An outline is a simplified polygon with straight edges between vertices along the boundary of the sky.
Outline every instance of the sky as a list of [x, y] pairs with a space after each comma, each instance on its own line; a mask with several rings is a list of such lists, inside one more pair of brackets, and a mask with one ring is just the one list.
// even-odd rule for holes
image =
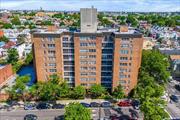
[[72, 11], [79, 11], [80, 8], [84, 8], [93, 6], [97, 8], [99, 12], [100, 11], [118, 11], [137, 12], [173, 12], [177, 11], [180, 12], [180, 0], [0, 0], [0, 9], [20, 10], [36, 10], [40, 9], [41, 6], [43, 10], [47, 10]]

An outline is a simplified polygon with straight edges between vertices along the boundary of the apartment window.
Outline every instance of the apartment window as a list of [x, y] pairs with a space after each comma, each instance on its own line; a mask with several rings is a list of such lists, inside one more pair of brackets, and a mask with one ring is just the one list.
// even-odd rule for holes
[[80, 40], [96, 40], [96, 36], [82, 36], [81, 35]]
[[112, 69], [111, 65], [110, 67], [108, 66], [102, 66], [102, 70], [105, 71], [111, 71]]
[[48, 44], [48, 48], [55, 48], [55, 44]]
[[63, 41], [68, 41], [68, 37], [63, 37]]
[[120, 54], [128, 54], [130, 52], [127, 50], [120, 50]]
[[120, 66], [127, 66], [127, 63], [120, 63]]
[[96, 52], [96, 49], [89, 49], [89, 52]]
[[74, 67], [72, 66], [64, 66], [64, 71], [74, 71]]
[[112, 65], [112, 61], [102, 61], [102, 64], [105, 65]]
[[122, 78], [127, 78], [127, 75], [122, 74], [121, 73], [119, 77]]
[[108, 47], [112, 48], [113, 47], [113, 43], [102, 43], [102, 47]]
[[88, 67], [81, 67], [80, 70], [88, 70]]
[[48, 57], [49, 59], [49, 61], [55, 61], [56, 58], [54, 57]]
[[107, 81], [105, 82], [110, 81], [113, 79], [110, 77], [102, 77], [101, 80], [103, 81]]
[[87, 58], [89, 57], [86, 55], [80, 55], [80, 58], [84, 58], [82, 59]]
[[56, 63], [49, 63], [49, 66], [55, 67], [56, 65]]
[[96, 45], [96, 43], [88, 43], [88, 46], [95, 47]]
[[89, 61], [88, 64], [92, 64], [90, 65], [95, 64], [96, 64], [96, 61]]
[[55, 56], [55, 51], [53, 50], [48, 50], [48, 55]]
[[128, 72], [128, 69], [122, 68], [120, 68], [120, 72]]
[[80, 78], [81, 81], [88, 81], [88, 78]]
[[103, 48], [102, 53], [113, 53], [113, 49], [104, 49]]
[[112, 55], [102, 55], [102, 58], [105, 59], [112, 59]]
[[55, 39], [52, 37], [48, 37], [47, 40], [49, 41], [53, 41]]
[[96, 67], [89, 67], [89, 70], [96, 70]]
[[112, 76], [112, 72], [102, 72], [101, 75], [104, 76]]
[[122, 84], [126, 84], [126, 80], [120, 80], [119, 83]]
[[49, 69], [49, 72], [57, 72], [57, 70], [55, 69]]
[[96, 58], [96, 55], [89, 55], [89, 58]]
[[44, 43], [43, 45], [44, 49], [46, 46]]
[[74, 47], [74, 43], [63, 43], [63, 47], [71, 47], [69, 48]]
[[80, 64], [88, 64], [88, 62], [86, 61], [80, 61]]
[[74, 65], [74, 62], [72, 61], [64, 61], [64, 65]]
[[121, 48], [128, 48], [129, 46], [129, 44], [121, 44]]
[[128, 57], [120, 57], [120, 60], [124, 61], [128, 60]]
[[81, 86], [87, 86], [87, 83], [81, 83]]
[[122, 41], [128, 41], [130, 39], [128, 38], [122, 38]]
[[74, 72], [64, 72], [64, 76], [74, 76]]
[[74, 53], [74, 49], [63, 49], [63, 53]]
[[96, 74], [96, 72], [90, 72], [89, 75], [91, 76], [95, 76]]
[[89, 81], [96, 81], [96, 78], [89, 78]]
[[83, 76], [87, 76], [89, 74], [85, 72], [81, 72], [80, 75]]
[[88, 46], [88, 44], [86, 43], [80, 43], [80, 46]]
[[88, 52], [88, 49], [80, 49], [80, 52], [83, 53]]
[[74, 59], [74, 55], [63, 55], [63, 58], [66, 59]]

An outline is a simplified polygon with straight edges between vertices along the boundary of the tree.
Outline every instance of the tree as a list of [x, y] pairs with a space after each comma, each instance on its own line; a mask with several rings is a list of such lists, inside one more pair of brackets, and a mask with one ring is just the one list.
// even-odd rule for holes
[[27, 56], [24, 62], [25, 66], [26, 65], [30, 64], [33, 60], [33, 56], [32, 51], [28, 54], [27, 55]]
[[42, 25], [48, 25], [46, 26], [50, 25], [53, 25], [52, 22], [53, 21], [47, 20], [46, 20], [42, 22]]
[[84, 98], [86, 93], [86, 91], [84, 87], [82, 86], [76, 86], [73, 90], [72, 92], [71, 90], [72, 94], [71, 92], [71, 97], [76, 99], [80, 98]]
[[8, 88], [7, 92], [9, 95], [9, 100], [17, 100], [21, 99], [26, 100], [26, 98], [24, 96], [26, 88], [26, 84], [29, 82], [30, 78], [29, 76], [21, 76], [16, 78], [16, 83], [10, 88]]
[[12, 64], [13, 65], [17, 63], [19, 56], [17, 50], [14, 48], [12, 48], [8, 50], [7, 53], [8, 53], [7, 62]]
[[145, 50], [144, 52], [143, 50], [142, 61], [141, 66], [141, 70], [145, 71], [146, 72], [151, 76], [154, 77], [154, 78], [157, 82], [162, 84], [166, 83], [168, 78], [170, 74], [167, 70], [167, 69], [169, 66], [169, 62], [167, 57], [159, 52], [160, 51], [154, 50]]
[[26, 35], [25, 34], [21, 34], [17, 36], [17, 44], [21, 44], [25, 42], [26, 38]]
[[106, 91], [104, 87], [103, 87], [99, 84], [94, 84], [96, 85], [92, 85], [90, 89], [91, 96], [94, 98], [96, 98], [102, 96]]
[[2, 36], [1, 38], [0, 36], [0, 43], [1, 41], [6, 43], [10, 41], [9, 40], [6, 36]]
[[4, 23], [2, 27], [2, 28], [7, 29], [12, 29], [12, 25], [9, 23]]
[[65, 120], [91, 120], [91, 116], [90, 109], [88, 109], [83, 106], [79, 103], [70, 103], [65, 109]]
[[114, 97], [118, 99], [121, 99], [125, 97], [125, 95], [123, 89], [121, 85], [118, 85], [114, 90], [112, 94], [113, 96]]
[[14, 17], [11, 21], [12, 24], [15, 25], [21, 25], [21, 22], [18, 16], [14, 16]]

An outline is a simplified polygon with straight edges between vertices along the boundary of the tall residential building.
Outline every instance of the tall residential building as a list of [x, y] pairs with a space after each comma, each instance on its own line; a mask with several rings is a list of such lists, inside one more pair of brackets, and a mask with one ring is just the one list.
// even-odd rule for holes
[[107, 88], [111, 90], [120, 84], [123, 86], [124, 90], [127, 94], [134, 88], [137, 83], [138, 72], [141, 62], [141, 56], [142, 52], [143, 40], [142, 34], [138, 33], [134, 30], [130, 30], [126, 27], [121, 27], [120, 31], [110, 32], [106, 31], [102, 31], [92, 32], [90, 29], [90, 32], [79, 32], [61, 31], [59, 30], [50, 32], [46, 31], [35, 32], [32, 34], [34, 55], [34, 61], [36, 70], [37, 80], [40, 81], [47, 81], [49, 76], [55, 73], [60, 74], [67, 82], [71, 87], [81, 85], [87, 88], [95, 84], [100, 84]]
[[81, 8], [80, 11], [81, 18], [80, 16], [81, 20], [81, 24], [80, 22], [81, 26], [81, 32], [86, 33], [93, 33], [97, 31], [97, 9], [96, 9], [92, 7], [93, 8]]

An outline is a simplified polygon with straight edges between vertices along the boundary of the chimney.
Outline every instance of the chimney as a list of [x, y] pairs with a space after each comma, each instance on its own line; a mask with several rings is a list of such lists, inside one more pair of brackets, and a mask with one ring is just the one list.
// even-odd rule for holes
[[48, 26], [47, 29], [49, 32], [53, 32], [57, 30], [57, 26], [51, 25], [52, 26]]
[[119, 32], [128, 32], [128, 26], [120, 26]]

